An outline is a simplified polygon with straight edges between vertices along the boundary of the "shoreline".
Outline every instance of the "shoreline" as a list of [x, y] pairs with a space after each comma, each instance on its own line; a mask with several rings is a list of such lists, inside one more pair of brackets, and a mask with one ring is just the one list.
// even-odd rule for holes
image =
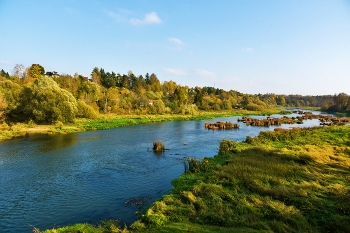
[[0, 141], [9, 140], [33, 135], [44, 134], [48, 135], [84, 132], [94, 130], [104, 130], [121, 127], [135, 125], [160, 122], [177, 121], [183, 121], [200, 120], [211, 119], [219, 117], [244, 116], [245, 115], [260, 115], [283, 114], [288, 114], [291, 112], [279, 109], [268, 109], [264, 111], [252, 111], [244, 110], [226, 111], [212, 112], [204, 111], [194, 115], [173, 114], [153, 115], [136, 115], [132, 114], [128, 115], [123, 115], [111, 114], [101, 115], [95, 119], [90, 119], [80, 118], [76, 119], [74, 123], [70, 123], [64, 124], [60, 122], [55, 124], [47, 125], [39, 125], [32, 123], [18, 123], [10, 125], [10, 126], [6, 124], [0, 125]]

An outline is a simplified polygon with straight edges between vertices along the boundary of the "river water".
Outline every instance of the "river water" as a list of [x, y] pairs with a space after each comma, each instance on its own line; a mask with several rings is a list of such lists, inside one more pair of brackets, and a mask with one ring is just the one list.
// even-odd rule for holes
[[[277, 126], [265, 127], [252, 127], [240, 122], [240, 129], [228, 130], [205, 130], [204, 122], [229, 121], [237, 124], [238, 117], [229, 117], [198, 121], [185, 121], [156, 123], [118, 128], [109, 130], [67, 134], [63, 135], [37, 135], [0, 142], [0, 233], [32, 232], [34, 226], [42, 230], [49, 228], [59, 227], [79, 222], [87, 222], [95, 224], [102, 220], [119, 219], [122, 225], [131, 223], [137, 219], [136, 208], [125, 204], [130, 198], [143, 197], [148, 201], [143, 207], [147, 208], [155, 200], [170, 191], [172, 187], [171, 181], [180, 176], [184, 171], [182, 160], [185, 156], [196, 157], [211, 157], [217, 154], [220, 140], [227, 138], [236, 141], [243, 141], [248, 136], [255, 136], [262, 130], [273, 130]], [[170, 149], [161, 154], [156, 154], [151, 151], [152, 143], [156, 140], [161, 140]], [[317, 120], [307, 120], [301, 125], [283, 125], [282, 128], [295, 127], [308, 127], [320, 124]]]

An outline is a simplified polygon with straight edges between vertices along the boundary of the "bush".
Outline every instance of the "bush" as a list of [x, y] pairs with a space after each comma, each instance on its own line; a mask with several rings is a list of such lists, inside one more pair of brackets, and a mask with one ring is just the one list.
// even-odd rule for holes
[[98, 115], [95, 110], [91, 106], [86, 104], [83, 100], [79, 100], [77, 104], [78, 109], [77, 116], [78, 117], [85, 118], [94, 119], [98, 117]]
[[252, 103], [251, 103], [247, 105], [246, 108], [247, 110], [256, 111], [260, 111], [264, 110], [264, 107], [260, 105]]
[[220, 143], [219, 151], [218, 154], [221, 155], [225, 155], [233, 152], [235, 147], [236, 147], [234, 141], [227, 139], [223, 139]]
[[144, 223], [143, 223], [139, 220], [136, 221], [130, 226], [132, 230], [139, 231], [144, 230], [146, 227]]
[[245, 142], [249, 144], [252, 144], [253, 142], [253, 137], [252, 137], [248, 135], [247, 137], [246, 135], [246, 139]]

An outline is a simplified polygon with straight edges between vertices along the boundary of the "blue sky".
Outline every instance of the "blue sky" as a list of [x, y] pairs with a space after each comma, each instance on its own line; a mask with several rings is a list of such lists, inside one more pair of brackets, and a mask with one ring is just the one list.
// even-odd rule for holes
[[342, 92], [350, 94], [350, 0], [187, 0], [125, 0], [121, 1], [67, 0], [44, 1], [10, 0], [0, 0], [0, 68], [11, 73], [15, 64], [22, 64], [27, 67], [34, 63], [39, 63], [48, 71], [55, 71], [72, 75], [76, 72], [88, 77], [95, 66], [107, 71], [124, 74], [131, 70], [135, 75], [155, 73], [162, 82], [172, 80], [181, 85], [196, 86], [213, 86], [227, 90], [231, 89], [244, 93], [254, 94], [263, 93], [317, 95], [334, 94]]

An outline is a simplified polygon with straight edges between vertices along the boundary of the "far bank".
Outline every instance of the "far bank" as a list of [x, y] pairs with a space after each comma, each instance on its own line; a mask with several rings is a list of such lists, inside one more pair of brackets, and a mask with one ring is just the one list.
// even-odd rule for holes
[[250, 115], [261, 115], [284, 114], [289, 114], [290, 112], [280, 109], [267, 109], [263, 111], [251, 111], [238, 109], [240, 110], [228, 111], [199, 111], [197, 115], [181, 114], [144, 115], [140, 115], [130, 114], [126, 115], [112, 114], [101, 114], [95, 119], [78, 118], [72, 123], [63, 124], [61, 121], [54, 124], [36, 124], [30, 120], [28, 123], [18, 123], [12, 122], [8, 124], [4, 123], [0, 125], [0, 140], [6, 140], [18, 137], [23, 137], [38, 134], [61, 134], [87, 131], [92, 130], [103, 130], [121, 127], [125, 126], [142, 124], [169, 121], [181, 121], [198, 120], [211, 119], [219, 117], [241, 116]]

